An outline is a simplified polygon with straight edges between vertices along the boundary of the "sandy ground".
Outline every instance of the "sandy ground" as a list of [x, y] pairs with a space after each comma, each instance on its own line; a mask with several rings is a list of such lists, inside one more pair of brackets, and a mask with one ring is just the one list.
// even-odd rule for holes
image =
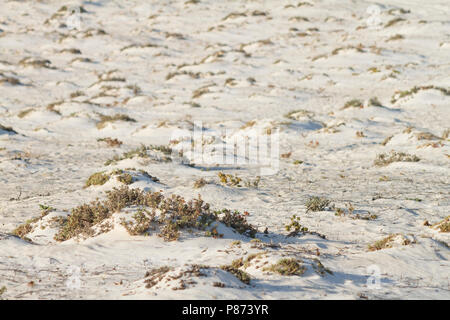
[[[211, 1], [88, 1], [69, 3], [58, 1], [0, 1], [0, 299], [372, 299], [450, 299], [449, 233], [435, 225], [449, 216], [450, 32], [449, 8], [447, 0], [419, 1], [415, 0], [367, 1]], [[155, 233], [131, 236], [117, 219], [112, 219], [113, 229], [92, 237], [73, 238], [59, 243], [53, 237], [59, 230], [52, 217], [67, 217], [75, 207], [106, 196], [106, 191], [124, 185], [113, 176], [103, 185], [84, 186], [94, 172], [111, 173], [115, 169], [122, 169], [133, 177], [130, 187], [193, 198], [199, 194], [215, 209], [239, 210], [258, 231], [254, 240], [220, 223], [216, 226], [223, 237], [213, 238], [198, 230], [183, 230], [178, 241], [165, 241]], [[195, 161], [195, 152], [185, 154], [189, 162], [168, 161], [165, 154], [155, 149], [150, 156], [121, 157], [142, 144], [170, 147], [176, 150], [186, 146], [185, 141], [174, 140], [174, 132], [192, 132], [200, 124], [212, 139], [194, 139], [188, 144], [218, 147], [224, 141], [249, 136], [274, 137], [279, 148], [278, 163], [270, 175], [261, 170], [263, 164], [205, 164]], [[283, 258], [296, 259], [304, 273], [284, 276], [269, 269]], [[250, 261], [238, 268], [252, 278], [248, 284], [220, 267], [240, 258]], [[331, 204], [318, 211], [307, 210], [305, 203], [313, 196], [327, 198]], [[30, 221], [28, 233], [21, 238], [13, 234], [15, 228], [45, 211], [50, 206], [48, 216]], [[295, 213], [308, 231], [293, 234], [285, 228]], [[243, 181], [242, 186], [221, 183], [218, 173], [238, 175]], [[376, 164], [378, 154], [403, 153], [398, 162]], [[147, 273], [166, 266], [171, 270], [159, 273], [150, 287]], [[393, 234], [392, 239], [378, 250], [369, 250], [369, 246]], [[108, 145], [102, 138], [118, 139], [123, 144]], [[194, 182], [203, 177], [207, 184], [195, 189]], [[208, 266], [195, 273], [193, 264]], [[138, 170], [160, 179], [154, 182]], [[246, 185], [260, 175], [259, 184]], [[138, 208], [125, 208], [132, 213]]]

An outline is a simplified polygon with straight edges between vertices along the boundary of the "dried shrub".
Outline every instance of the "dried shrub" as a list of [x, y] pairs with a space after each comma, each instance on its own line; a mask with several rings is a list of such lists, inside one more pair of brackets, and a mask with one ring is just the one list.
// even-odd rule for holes
[[25, 238], [25, 236], [33, 230], [33, 228], [30, 224], [34, 221], [28, 221], [23, 224], [18, 226], [17, 228], [13, 230], [12, 234], [13, 234], [23, 239]]
[[145, 285], [146, 284], [145, 288], [151, 288], [156, 285], [159, 281], [161, 281], [168, 272], [172, 270], [172, 268], [167, 266], [163, 266], [159, 268], [155, 268], [151, 270], [146, 272], [145, 276], [146, 280], [144, 280]]
[[[204, 202], [200, 197], [187, 202], [182, 196], [174, 195], [165, 198], [160, 192], [145, 192], [139, 189], [132, 189], [125, 186], [107, 192], [107, 199], [103, 201], [94, 201], [89, 204], [84, 204], [73, 209], [55, 236], [55, 240], [64, 241], [79, 235], [91, 236], [95, 233], [93, 227], [100, 224], [111, 217], [113, 213], [121, 211], [124, 207], [137, 206], [150, 211], [142, 210], [133, 216], [134, 222], [121, 221], [130, 234], [141, 234], [146, 232], [155, 221], [160, 227], [158, 235], [168, 241], [178, 240], [181, 229], [190, 229], [207, 230], [215, 222], [221, 222], [242, 234], [252, 237], [256, 234], [257, 230], [246, 221], [245, 217], [237, 211], [232, 212], [226, 209], [212, 213], [209, 204]], [[154, 218], [158, 209], [159, 213], [158, 219]], [[217, 230], [212, 235], [219, 236]]]

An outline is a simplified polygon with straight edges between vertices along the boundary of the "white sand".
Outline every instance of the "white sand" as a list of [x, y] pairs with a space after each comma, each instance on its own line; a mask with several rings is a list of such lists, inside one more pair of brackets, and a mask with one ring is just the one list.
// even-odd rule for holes
[[[0, 288], [7, 287], [0, 298], [13, 299], [330, 299], [426, 299], [450, 299], [449, 234], [423, 224], [435, 224], [449, 215], [450, 143], [444, 132], [450, 128], [450, 96], [429, 86], [450, 89], [450, 63], [449, 6], [446, 0], [421, 1], [403, 0], [377, 1], [379, 12], [367, 1], [305, 1], [311, 5], [288, 0], [222, 1], [209, 0], [193, 1], [84, 1], [79, 28], [64, 10], [55, 15], [64, 3], [60, 1], [0, 1], [0, 124], [16, 131], [0, 130]], [[112, 231], [85, 240], [57, 242], [52, 238], [57, 230], [48, 224], [51, 216], [67, 215], [73, 207], [104, 197], [106, 191], [122, 184], [112, 179], [102, 186], [83, 187], [88, 177], [93, 173], [118, 168], [140, 168], [161, 179], [159, 184], [141, 176], [130, 186], [192, 198], [200, 194], [215, 209], [229, 208], [249, 212], [248, 221], [259, 229], [260, 245], [220, 225], [221, 239], [183, 232], [179, 241], [165, 242], [158, 236], [130, 236], [118, 222]], [[277, 173], [262, 176], [258, 188], [223, 186], [216, 174], [221, 171], [253, 180], [260, 168], [244, 166], [201, 171], [201, 167], [132, 158], [105, 167], [105, 161], [143, 144], [168, 145], [175, 129], [192, 129], [192, 123], [201, 121], [210, 134], [226, 129], [234, 136], [243, 136], [254, 130], [264, 137], [268, 128], [279, 128], [280, 154], [292, 153], [281, 159]], [[204, 277], [185, 276], [167, 282], [168, 275], [152, 288], [145, 288], [144, 277], [147, 270], [170, 265], [176, 275], [190, 269], [189, 264], [208, 264]], [[249, 286], [217, 267], [259, 251], [266, 254], [245, 269], [252, 279]], [[300, 258], [307, 269], [303, 276], [284, 276], [262, 271], [262, 266], [277, 262], [282, 257]], [[39, 203], [57, 209], [32, 227], [31, 243], [10, 234], [19, 225], [40, 214]], [[347, 214], [338, 217], [334, 211], [306, 212], [305, 201], [312, 196], [326, 197]], [[373, 165], [377, 155], [393, 150], [418, 156], [420, 162], [397, 162], [381, 167]], [[284, 227], [294, 213], [311, 232], [290, 237]], [[397, 232], [402, 235], [390, 248], [369, 252], [368, 245]], [[97, 129], [99, 115], [126, 114], [137, 122], [116, 121]], [[97, 138], [118, 138], [123, 144], [112, 149]], [[416, 86], [427, 88], [400, 98], [396, 93]], [[201, 176], [212, 183], [196, 190], [192, 185]], [[334, 274], [315, 272], [316, 258]], [[358, 98], [364, 106], [342, 109], [347, 101]], [[290, 119], [285, 115], [300, 108], [310, 112]], [[193, 93], [206, 85], [209, 91], [193, 99]], [[382, 106], [369, 105], [371, 97], [377, 97]], [[189, 283], [184, 290], [175, 290], [182, 280]], [[370, 214], [378, 216], [373, 220], [356, 219]], [[25, 59], [50, 61], [38, 64]], [[352, 214], [346, 209], [349, 203], [355, 209]], [[214, 286], [215, 281], [225, 284], [225, 288]], [[369, 278], [375, 272], [375, 286]], [[250, 120], [254, 126], [242, 128]], [[413, 242], [402, 246], [404, 238]], [[433, 134], [420, 139], [423, 132]]]

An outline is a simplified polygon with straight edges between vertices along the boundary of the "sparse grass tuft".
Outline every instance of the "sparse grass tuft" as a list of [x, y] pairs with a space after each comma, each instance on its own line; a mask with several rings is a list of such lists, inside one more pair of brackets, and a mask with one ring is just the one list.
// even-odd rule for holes
[[394, 35], [387, 39], [386, 42], [400, 40], [404, 39], [404, 36], [400, 34], [395, 34], [397, 35]]
[[202, 188], [204, 186], [208, 183], [205, 179], [201, 178], [197, 180], [194, 183], [194, 188], [199, 189], [197, 188]]
[[390, 155], [385, 153], [377, 155], [376, 159], [374, 161], [374, 165], [377, 166], [386, 166], [394, 162], [416, 162], [420, 161], [420, 158], [415, 155], [412, 155], [402, 152], [391, 151]]
[[24, 110], [20, 112], [19, 112], [18, 116], [19, 118], [23, 118], [29, 114], [30, 113], [34, 111], [34, 109], [33, 108], [29, 108], [29, 109]]
[[325, 275], [326, 273], [331, 274], [333, 274], [333, 272], [329, 269], [324, 266], [319, 259], [314, 259], [314, 262], [316, 262], [312, 265], [314, 270], [319, 274], [321, 275]]
[[132, 184], [133, 182], [133, 178], [131, 174], [127, 173], [120, 173], [122, 174], [118, 175], [116, 179], [120, 182], [125, 184], [128, 185]]
[[92, 185], [102, 185], [106, 183], [109, 180], [110, 176], [102, 172], [99, 172], [92, 174], [88, 179], [85, 184], [85, 187], [88, 187]]
[[137, 235], [148, 234], [148, 230], [150, 229], [151, 225], [155, 220], [155, 214], [148, 211], [144, 209], [140, 209], [138, 212], [133, 215], [133, 222], [122, 220], [121, 224], [124, 226], [130, 235]]
[[2, 286], [0, 289], [0, 298], [7, 290], [6, 286]]
[[432, 85], [429, 85], [425, 86], [415, 86], [409, 90], [401, 91], [396, 91], [394, 95], [393, 95], [391, 99], [391, 103], [395, 103], [400, 99], [417, 93], [422, 90], [427, 90], [434, 89], [439, 91], [445, 95], [448, 96], [450, 95], [450, 89], [439, 87]]
[[371, 251], [375, 251], [383, 249], [392, 248], [393, 246], [394, 239], [401, 236], [402, 240], [401, 244], [403, 245], [407, 245], [412, 244], [410, 240], [405, 238], [400, 234], [392, 234], [382, 239], [377, 241], [371, 245], [368, 246], [368, 250]]
[[405, 21], [405, 19], [403, 18], [398, 17], [396, 18], [395, 18], [389, 21], [385, 24], [384, 28], [387, 28], [392, 26], [400, 22]]
[[294, 258], [282, 258], [284, 259], [280, 259], [277, 263], [263, 269], [263, 271], [267, 271], [280, 274], [280, 275], [287, 276], [297, 275], [299, 276], [303, 275], [306, 270], [306, 267], [302, 266], [302, 261]]
[[146, 285], [145, 287], [148, 289], [153, 287], [154, 286], [160, 281], [161, 281], [166, 274], [167, 273], [172, 270], [172, 268], [168, 266], [163, 266], [161, 267], [152, 269], [146, 272], [145, 277], [146, 278], [144, 282]]
[[28, 221], [21, 225], [20, 225], [15, 229], [14, 229], [12, 233], [17, 236], [23, 239], [25, 238], [25, 236], [33, 230], [32, 225], [31, 227], [32, 220], [28, 220]]
[[100, 142], [104, 142], [110, 147], [121, 147], [119, 146], [123, 144], [123, 142], [117, 139], [118, 138], [113, 139], [109, 137], [105, 137], [107, 138], [100, 138], [96, 140]]
[[119, 121], [136, 122], [136, 120], [124, 114], [116, 114], [112, 116], [104, 115], [100, 115], [100, 120], [97, 124], [97, 128], [99, 129], [103, 129], [108, 123], [112, 122]]
[[307, 212], [311, 211], [315, 212], [320, 211], [324, 211], [330, 208], [331, 202], [330, 200], [326, 199], [327, 198], [313, 196], [308, 199], [305, 204], [306, 208], [307, 208]]
[[439, 222], [434, 225], [434, 227], [438, 228], [440, 231], [441, 232], [450, 232], [450, 216], [447, 216], [446, 218]]
[[135, 157], [148, 158], [150, 157], [148, 151], [153, 150], [153, 151], [162, 153], [161, 161], [165, 161], [167, 162], [172, 160], [170, 156], [173, 150], [169, 147], [165, 146], [150, 145], [150, 146], [141, 145], [141, 146], [137, 148], [127, 152], [123, 153], [122, 156], [115, 156], [111, 159], [107, 160], [104, 165], [106, 166], [117, 163], [119, 161], [126, 159], [131, 159]]
[[0, 124], [0, 130], [6, 131], [14, 134], [18, 134], [17, 133], [12, 127], [7, 127]]
[[352, 107], [359, 108], [363, 108], [363, 104], [361, 100], [357, 99], [354, 99], [347, 101], [342, 109], [346, 109]]
[[302, 118], [310, 118], [315, 114], [311, 111], [301, 109], [299, 110], [295, 110], [291, 111], [285, 115], [283, 115], [287, 118], [294, 120], [299, 120]]
[[370, 97], [369, 104], [370, 106], [374, 106], [381, 107], [383, 106], [380, 101], [379, 101], [377, 97], [372, 97], [371, 99]]
[[230, 265], [225, 265], [220, 267], [221, 269], [230, 273], [237, 277], [240, 281], [248, 285], [250, 282], [251, 278], [249, 274], [244, 271], [241, 270]]
[[30, 240], [25, 236], [34, 230], [33, 229], [32, 224], [37, 222], [49, 214], [52, 210], [53, 212], [54, 208], [40, 205], [42, 212], [41, 210], [41, 215], [28, 220], [23, 224], [19, 225], [17, 228], [12, 231], [12, 234], [17, 236], [25, 240]]

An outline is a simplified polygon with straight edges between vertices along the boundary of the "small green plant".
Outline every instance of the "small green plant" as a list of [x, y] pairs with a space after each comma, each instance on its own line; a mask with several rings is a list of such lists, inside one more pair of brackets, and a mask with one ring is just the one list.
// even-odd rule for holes
[[306, 267], [302, 265], [302, 261], [298, 260], [294, 258], [282, 258], [276, 263], [264, 268], [263, 271], [267, 271], [280, 274], [280, 275], [287, 276], [297, 275], [299, 276], [303, 275], [306, 270]]
[[50, 206], [44, 205], [43, 204], [39, 204], [39, 206], [42, 212], [41, 213], [41, 217], [42, 217], [53, 211], [57, 210], [56, 209]]
[[290, 219], [290, 223], [286, 225], [285, 226], [286, 231], [290, 232], [292, 230], [296, 233], [300, 232], [304, 232], [308, 231], [308, 228], [302, 226], [299, 222], [300, 221], [300, 217], [299, 217], [294, 214]]
[[234, 176], [230, 174], [225, 174], [221, 172], [219, 172], [218, 174], [219, 180], [220, 178], [221, 183], [230, 186], [234, 186], [241, 187], [240, 183], [242, 182], [242, 179], [236, 175]]
[[260, 261], [257, 259], [261, 257], [266, 253], [262, 252], [258, 252], [260, 253], [255, 253], [248, 255], [244, 262], [243, 260], [243, 265], [242, 265], [245, 269], [249, 267], [252, 261], [255, 260], [256, 262]]
[[330, 200], [326, 199], [327, 198], [313, 196], [308, 199], [305, 204], [307, 210], [306, 212], [312, 211], [315, 212], [320, 211], [324, 211], [330, 208], [331, 202]]

